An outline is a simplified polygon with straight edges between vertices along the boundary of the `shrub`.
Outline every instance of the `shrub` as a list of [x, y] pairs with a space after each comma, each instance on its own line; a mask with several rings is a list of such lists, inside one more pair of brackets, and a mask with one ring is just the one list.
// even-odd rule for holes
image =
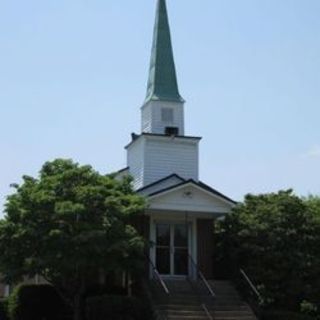
[[0, 300], [0, 320], [8, 320], [7, 311], [7, 300]]
[[87, 299], [86, 306], [86, 314], [88, 320], [103, 320], [107, 319], [118, 320], [141, 320], [145, 319], [147, 320], [151, 319], [144, 313], [144, 307], [140, 300], [134, 298], [122, 296], [108, 295], [93, 297]]
[[311, 302], [305, 300], [301, 302], [300, 309], [302, 313], [307, 315], [317, 317], [317, 319], [320, 319], [320, 315], [318, 311], [318, 306], [315, 304]]
[[309, 316], [298, 313], [296, 313], [285, 311], [265, 311], [262, 316], [261, 319], [262, 320], [304, 320], [314, 320], [314, 318]]
[[66, 313], [67, 309], [64, 303], [54, 287], [47, 285], [21, 285], [16, 287], [10, 296], [8, 302], [8, 311], [10, 320], [58, 320]]

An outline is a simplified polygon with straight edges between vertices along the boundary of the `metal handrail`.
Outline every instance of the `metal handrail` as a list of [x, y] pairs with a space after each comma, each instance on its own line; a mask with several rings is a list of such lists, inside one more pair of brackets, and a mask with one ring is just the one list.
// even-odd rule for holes
[[249, 285], [251, 289], [255, 294], [260, 301], [261, 299], [261, 295], [260, 293], [249, 277], [242, 268], [241, 270], [240, 268], [240, 273], [246, 281], [248, 285]]
[[[168, 295], [170, 294], [169, 290], [167, 286], [163, 280], [159, 272], [156, 267], [152, 261], [148, 256], [147, 259], [148, 260], [150, 265], [152, 269], [153, 274], [154, 274], [161, 285], [166, 294]], [[166, 315], [163, 311], [159, 310], [158, 311], [158, 316], [160, 316], [162, 320], [168, 320], [168, 319]]]
[[167, 286], [163, 280], [159, 272], [154, 264], [151, 260], [152, 259], [148, 258], [149, 263], [151, 266], [153, 274], [155, 275], [157, 279], [160, 283], [163, 289], [168, 296], [170, 293], [170, 292]]
[[[210, 285], [202, 272], [199, 268], [199, 267], [195, 262], [191, 256], [192, 255], [188, 255], [190, 261], [193, 266], [196, 270], [197, 274], [204, 283], [212, 298], [216, 297]], [[213, 318], [209, 311], [207, 306], [203, 299], [201, 299], [202, 301], [201, 306], [204, 311], [206, 315], [209, 320], [213, 320]], [[198, 294], [199, 296], [199, 293]]]
[[206, 304], [202, 303], [204, 304], [201, 305], [206, 314], [208, 319], [213, 320], [214, 320], [207, 307]]
[[202, 272], [199, 267], [195, 262], [191, 256], [190, 254], [189, 257], [189, 258], [191, 262], [196, 270], [197, 274], [201, 279], [204, 283], [209, 292], [212, 297], [215, 297], [215, 294], [211, 287], [209, 283]]

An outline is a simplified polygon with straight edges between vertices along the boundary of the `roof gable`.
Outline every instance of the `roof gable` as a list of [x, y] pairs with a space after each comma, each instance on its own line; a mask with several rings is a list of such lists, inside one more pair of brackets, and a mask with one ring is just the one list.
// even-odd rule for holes
[[149, 195], [149, 205], [150, 209], [195, 212], [210, 213], [216, 216], [223, 215], [229, 213], [236, 203], [215, 190], [204, 184], [189, 180], [168, 188], [161, 190]]
[[184, 182], [186, 181], [183, 178], [176, 174], [172, 174], [162, 179], [148, 185], [136, 191], [140, 194], [147, 196], [158, 192], [175, 186]]

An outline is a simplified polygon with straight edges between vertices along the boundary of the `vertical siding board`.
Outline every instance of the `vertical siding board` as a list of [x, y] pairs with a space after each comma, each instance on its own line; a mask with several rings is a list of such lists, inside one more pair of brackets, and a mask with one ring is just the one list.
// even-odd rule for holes
[[198, 265], [200, 269], [208, 280], [213, 278], [213, 265], [214, 243], [214, 219], [197, 219], [197, 233], [198, 237], [197, 241], [198, 251]]

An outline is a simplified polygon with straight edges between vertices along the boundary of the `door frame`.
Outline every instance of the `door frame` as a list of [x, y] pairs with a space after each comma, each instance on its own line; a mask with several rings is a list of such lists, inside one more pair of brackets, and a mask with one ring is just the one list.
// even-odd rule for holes
[[[196, 219], [192, 218], [181, 220], [183, 219], [171, 218], [172, 219], [157, 217], [151, 217], [150, 222], [150, 239], [151, 245], [149, 253], [152, 262], [156, 267], [156, 224], [166, 224], [170, 225], [170, 235], [173, 229], [171, 225], [179, 224], [180, 225], [184, 224], [188, 224], [188, 255], [192, 257], [197, 264], [197, 238]], [[188, 277], [194, 279], [192, 278], [196, 278], [196, 275], [192, 268], [190, 259], [188, 259], [188, 275], [175, 275], [171, 274], [165, 275], [160, 275], [164, 278], [173, 278], [184, 279]], [[173, 271], [172, 267], [172, 263], [175, 264], [173, 260], [170, 256], [170, 272]], [[151, 265], [150, 267], [150, 278], [154, 278]]]

